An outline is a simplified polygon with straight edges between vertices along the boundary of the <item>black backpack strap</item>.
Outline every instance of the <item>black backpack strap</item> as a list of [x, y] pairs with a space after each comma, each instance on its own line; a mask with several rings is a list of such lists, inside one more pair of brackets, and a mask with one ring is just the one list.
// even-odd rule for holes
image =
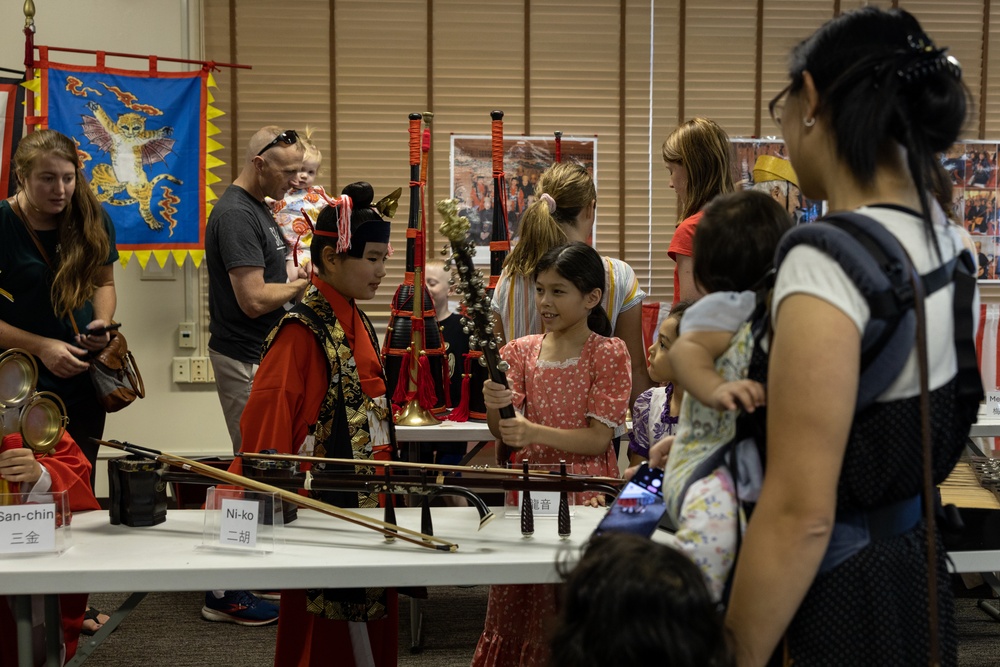
[[955, 266], [954, 277], [955, 289], [953, 305], [954, 313], [954, 334], [958, 372], [956, 377], [958, 395], [969, 398], [977, 402], [982, 400], [984, 396], [982, 380], [980, 373], [976, 351], [973, 307], [977, 285], [976, 268], [970, 252], [966, 251], [960, 254], [961, 261]]

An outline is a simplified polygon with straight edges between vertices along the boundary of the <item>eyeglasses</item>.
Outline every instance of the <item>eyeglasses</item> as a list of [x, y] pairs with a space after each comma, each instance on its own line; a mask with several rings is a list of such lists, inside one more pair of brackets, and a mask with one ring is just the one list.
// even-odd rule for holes
[[791, 90], [792, 84], [790, 83], [777, 94], [769, 103], [768, 107], [770, 115], [775, 124], [779, 127], [781, 126], [782, 116], [784, 108], [784, 98], [788, 95]]
[[256, 155], [260, 156], [271, 148], [280, 143], [287, 145], [292, 145], [296, 144], [298, 140], [298, 136], [296, 130], [286, 130], [279, 134], [269, 143], [262, 148]]

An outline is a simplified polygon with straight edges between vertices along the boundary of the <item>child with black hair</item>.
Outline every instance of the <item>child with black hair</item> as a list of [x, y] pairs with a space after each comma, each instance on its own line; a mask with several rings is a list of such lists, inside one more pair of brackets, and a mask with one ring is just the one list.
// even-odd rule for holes
[[676, 550], [643, 537], [627, 533], [610, 533], [592, 538], [575, 568], [568, 573], [560, 563], [560, 574], [566, 582], [562, 592], [560, 612], [551, 641], [551, 667], [632, 667], [638, 665], [668, 665], [672, 667], [729, 667], [736, 664], [719, 613], [707, 589], [701, 572], [687, 557]]
[[634, 402], [631, 410], [633, 427], [629, 435], [629, 464], [635, 465], [649, 458], [649, 450], [651, 445], [675, 433], [684, 389], [678, 384], [669, 359], [668, 352], [678, 337], [681, 318], [685, 310], [690, 306], [690, 302], [682, 301], [672, 307], [660, 325], [656, 338], [647, 350], [647, 371], [651, 380], [661, 385], [643, 391]]
[[[624, 423], [631, 383], [629, 354], [623, 340], [611, 337], [611, 323], [601, 304], [605, 278], [602, 257], [588, 244], [576, 242], [553, 247], [540, 258], [534, 270], [535, 305], [545, 325], [546, 333], [526, 336], [510, 341], [500, 352], [510, 366], [506, 373], [510, 388], [487, 380], [483, 386], [490, 431], [515, 450], [514, 463], [555, 464], [564, 459], [575, 474], [617, 476], [618, 468], [611, 442], [615, 429]], [[548, 664], [547, 627], [556, 613], [556, 587], [552, 585], [508, 585], [491, 587], [485, 626], [471, 664], [477, 667], [540, 666]], [[593, 501], [596, 493], [577, 493], [570, 501], [577, 504]], [[514, 418], [500, 419], [498, 410], [511, 404], [517, 410]]]
[[[716, 198], [707, 207], [695, 234], [694, 279], [706, 295], [687, 309], [680, 325], [680, 335], [669, 352], [671, 366], [685, 392], [674, 442], [657, 443], [651, 452], [651, 464], [665, 469], [663, 492], [668, 511], [679, 528], [676, 533], [677, 545], [702, 568], [714, 598], [721, 599], [737, 548], [738, 508], [733, 481], [726, 466], [717, 466], [706, 474], [702, 464], [734, 437], [739, 408], [751, 412], [764, 404], [764, 388], [760, 383], [746, 379], [753, 343], [749, 319], [756, 305], [756, 290], [773, 267], [774, 252], [782, 235], [794, 225], [787, 211], [766, 193], [744, 191]], [[670, 450], [663, 467], [665, 448]]]
[[[303, 299], [284, 316], [265, 339], [263, 355], [241, 422], [243, 452], [258, 452], [269, 448], [280, 453], [313, 455], [320, 464], [324, 458], [371, 459], [388, 460], [396, 442], [377, 337], [369, 318], [358, 307], [357, 302], [372, 299], [386, 273], [385, 264], [389, 254], [390, 225], [372, 205], [374, 194], [371, 184], [360, 182], [345, 186], [342, 196], [320, 212], [313, 231], [311, 255], [315, 270]], [[396, 590], [376, 588], [282, 591], [275, 662], [275, 666], [312, 665], [396, 665], [398, 633], [398, 603]], [[315, 497], [341, 507], [378, 507], [378, 493], [312, 492]], [[229, 471], [241, 473], [241, 457], [237, 457]]]

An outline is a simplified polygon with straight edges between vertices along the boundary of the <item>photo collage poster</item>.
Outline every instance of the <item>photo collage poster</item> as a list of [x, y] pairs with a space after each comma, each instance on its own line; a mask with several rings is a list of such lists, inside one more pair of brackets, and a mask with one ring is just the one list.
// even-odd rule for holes
[[951, 205], [954, 218], [960, 221], [972, 237], [977, 253], [980, 281], [997, 281], [1000, 277], [997, 266], [998, 248], [1000, 244], [997, 209], [997, 154], [998, 146], [996, 142], [969, 141], [956, 144], [942, 156], [942, 164], [950, 176], [953, 188]]
[[[459, 213], [470, 220], [470, 235], [477, 245], [476, 264], [489, 264], [489, 246], [492, 232], [495, 202], [493, 188], [491, 138], [487, 136], [451, 135], [451, 197], [460, 200]], [[519, 222], [526, 209], [537, 200], [539, 178], [555, 161], [555, 137], [504, 137], [504, 172], [507, 183], [507, 213], [508, 237], [514, 246], [519, 232]], [[563, 137], [561, 141], [561, 157], [563, 162], [575, 162], [584, 166], [596, 182], [597, 138]]]

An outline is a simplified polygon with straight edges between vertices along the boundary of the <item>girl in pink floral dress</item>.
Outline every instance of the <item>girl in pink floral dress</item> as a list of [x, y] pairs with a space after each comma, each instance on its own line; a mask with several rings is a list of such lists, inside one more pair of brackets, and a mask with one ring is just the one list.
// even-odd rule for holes
[[[483, 387], [491, 431], [515, 451], [515, 462], [556, 463], [564, 459], [578, 475], [618, 476], [618, 468], [611, 442], [615, 428], [624, 424], [631, 384], [631, 361], [624, 341], [610, 336], [610, 321], [600, 305], [605, 280], [601, 257], [591, 246], [578, 242], [555, 247], [543, 256], [535, 271], [535, 302], [547, 333], [519, 338], [503, 347], [502, 356], [511, 365], [507, 373], [510, 390], [488, 380]], [[508, 585], [491, 587], [485, 627], [472, 662], [474, 667], [540, 666], [548, 663], [548, 631], [556, 615], [557, 587], [553, 585]], [[501, 420], [497, 410], [512, 403], [517, 412], [515, 418]], [[573, 503], [587, 503], [595, 494], [574, 494]]]

